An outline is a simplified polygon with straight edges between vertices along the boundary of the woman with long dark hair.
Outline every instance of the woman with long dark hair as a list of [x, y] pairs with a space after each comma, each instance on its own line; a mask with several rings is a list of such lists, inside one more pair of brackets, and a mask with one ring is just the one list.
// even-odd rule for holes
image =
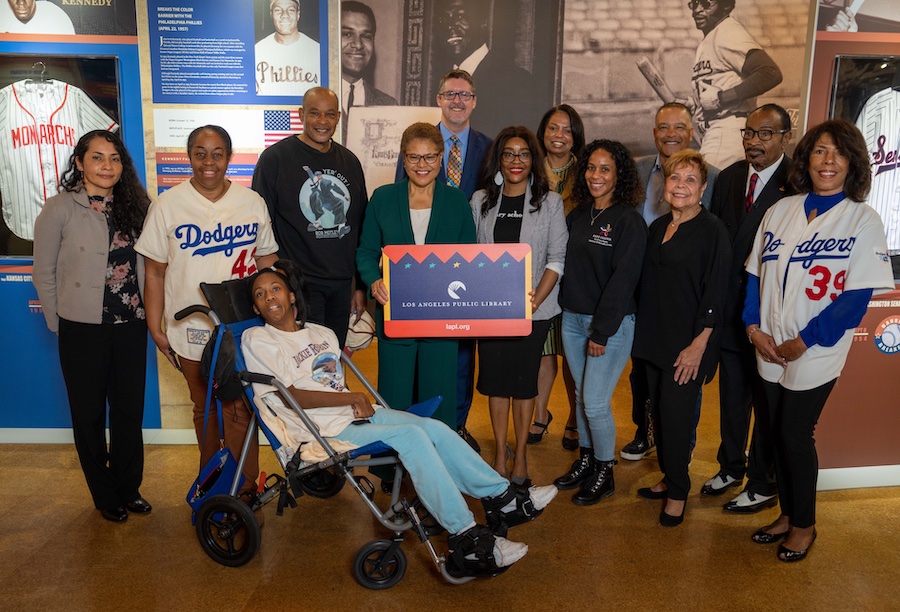
[[566, 272], [560, 294], [563, 345], [575, 384], [580, 453], [568, 472], [553, 482], [562, 490], [581, 488], [572, 498], [576, 505], [592, 505], [613, 494], [615, 487], [613, 475], [616, 430], [611, 408], [612, 394], [631, 353], [635, 324], [635, 292], [640, 276], [647, 236], [646, 226], [636, 207], [643, 199], [643, 187], [633, 160], [626, 147], [617, 141], [598, 140], [587, 145], [575, 176], [573, 198], [577, 205], [567, 218], [569, 234], [566, 256]]
[[[585, 144], [584, 125], [577, 111], [566, 103], [547, 110], [540, 123], [536, 136], [544, 154], [544, 168], [550, 190], [560, 194], [563, 200], [564, 214], [568, 215], [576, 204], [572, 196], [578, 162]], [[539, 443], [547, 432], [552, 416], [549, 410], [549, 399], [558, 369], [558, 356], [563, 356], [562, 372], [569, 403], [569, 412], [562, 438], [562, 446], [567, 450], [576, 450], [579, 446], [577, 429], [575, 384], [564, 355], [560, 316], [558, 315], [551, 320], [551, 327], [544, 345], [538, 377], [538, 395], [535, 401], [535, 416], [527, 439], [530, 444]]]
[[884, 227], [878, 213], [865, 203], [871, 184], [870, 156], [864, 138], [854, 125], [844, 120], [830, 120], [815, 126], [801, 139], [795, 151], [791, 180], [799, 195], [785, 198], [768, 210], [760, 226], [747, 264], [748, 282], [743, 317], [749, 341], [756, 348], [757, 366], [768, 398], [781, 515], [751, 536], [755, 543], [766, 544], [785, 538], [776, 558], [790, 563], [804, 559], [816, 538], [815, 501], [818, 466], [813, 432], [822, 410], [844, 366], [856, 328], [865, 313], [873, 292], [894, 289]]
[[[139, 180], [131, 158], [118, 135], [101, 129], [87, 133], [79, 139], [61, 183], [63, 191], [47, 201], [35, 223], [33, 279], [49, 330], [57, 333], [61, 368], [67, 388], [77, 453], [96, 508], [107, 521], [125, 522], [129, 512], [145, 513], [153, 509], [139, 494], [143, 471], [142, 422], [143, 418], [147, 338], [146, 318], [141, 292], [143, 281], [143, 258], [134, 251], [150, 201]], [[106, 442], [107, 403], [110, 441]]]
[[543, 156], [537, 138], [524, 126], [511, 126], [500, 131], [486, 156], [483, 183], [489, 187], [474, 194], [471, 203], [476, 222], [477, 241], [482, 244], [501, 243], [528, 243], [532, 249], [532, 334], [523, 338], [481, 339], [478, 344], [479, 361], [478, 392], [488, 396], [496, 447], [494, 469], [505, 475], [508, 458], [507, 434], [509, 414], [511, 408], [516, 439], [515, 457], [511, 475], [513, 483], [522, 485], [529, 483], [526, 453], [529, 426], [532, 420], [542, 348], [550, 326], [550, 319], [561, 311], [557, 302], [559, 279], [563, 273], [567, 235], [562, 200], [558, 194], [549, 190], [543, 167]]

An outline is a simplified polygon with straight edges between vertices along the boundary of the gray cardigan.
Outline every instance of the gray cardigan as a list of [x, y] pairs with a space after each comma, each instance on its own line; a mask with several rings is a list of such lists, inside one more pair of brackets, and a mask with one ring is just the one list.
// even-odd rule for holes
[[[48, 327], [53, 332], [58, 332], [59, 317], [75, 322], [101, 324], [110, 242], [108, 225], [104, 214], [91, 209], [86, 191], [81, 189], [72, 192], [64, 191], [48, 200], [35, 221], [34, 236], [34, 259], [32, 281], [37, 291]], [[143, 256], [137, 255], [137, 275], [139, 286], [143, 291], [144, 271]]]
[[[531, 213], [531, 191], [529, 186], [526, 192], [524, 216], [522, 220], [520, 235], [520, 242], [530, 245], [532, 250], [532, 288], [536, 288], [546, 268], [558, 273], [560, 280], [563, 274], [568, 236], [562, 200], [559, 194], [552, 192], [547, 193], [538, 212]], [[471, 204], [477, 232], [477, 240], [479, 244], [492, 244], [499, 203], [487, 212], [486, 216], [481, 216], [481, 207], [487, 196], [486, 190], [479, 190], [472, 197]], [[558, 303], [559, 279], [533, 316], [533, 320], [547, 320], [562, 312]]]

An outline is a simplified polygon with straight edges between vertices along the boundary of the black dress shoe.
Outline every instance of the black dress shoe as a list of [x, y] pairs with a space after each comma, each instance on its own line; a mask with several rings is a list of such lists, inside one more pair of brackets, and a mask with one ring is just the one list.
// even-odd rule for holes
[[680, 525], [683, 521], [686, 507], [686, 503], [682, 510], [681, 514], [676, 516], [666, 513], [664, 508], [660, 513], [659, 518], [660, 524], [665, 527], [674, 527]]
[[812, 539], [806, 549], [798, 551], [787, 549], [783, 544], [779, 546], [778, 553], [778, 559], [783, 562], [787, 563], [800, 561], [806, 558], [816, 539], [817, 535], [816, 531], [814, 529]]
[[101, 510], [101, 514], [104, 519], [114, 522], [123, 522], [127, 520], [128, 516], [127, 509], [123, 506], [114, 508]]
[[131, 512], [141, 514], [148, 513], [152, 510], [152, 506], [144, 499], [142, 497], [138, 497], [138, 498], [126, 504], [127, 510]]
[[644, 488], [639, 488], [637, 492], [638, 496], [647, 499], [654, 500], [667, 499], [668, 495], [667, 490], [660, 491], [658, 492], [654, 491], [649, 486]]
[[767, 532], [763, 529], [760, 529], [751, 536], [752, 542], [759, 544], [770, 544], [778, 541], [788, 535], [789, 530], [784, 532], [775, 534]]

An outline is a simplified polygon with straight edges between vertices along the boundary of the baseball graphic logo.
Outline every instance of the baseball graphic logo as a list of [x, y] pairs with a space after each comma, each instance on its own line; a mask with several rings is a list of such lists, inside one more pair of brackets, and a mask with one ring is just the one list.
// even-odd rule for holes
[[350, 229], [347, 225], [347, 215], [350, 205], [350, 194], [347, 185], [331, 170], [313, 170], [308, 166], [302, 166], [308, 175], [308, 179], [302, 186], [299, 196], [299, 202], [302, 212], [309, 222], [308, 231], [313, 232], [325, 232], [321, 235], [317, 234], [317, 237], [330, 238], [340, 238], [349, 233]]
[[900, 316], [890, 316], [882, 321], [877, 327], [874, 336], [875, 346], [882, 352], [886, 354], [895, 354], [900, 352]]

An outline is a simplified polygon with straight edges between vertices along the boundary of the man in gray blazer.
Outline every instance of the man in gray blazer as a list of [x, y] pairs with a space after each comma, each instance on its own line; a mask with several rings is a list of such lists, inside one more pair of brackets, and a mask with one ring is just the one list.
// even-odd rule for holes
[[[653, 131], [654, 140], [658, 153], [636, 161], [639, 176], [645, 184], [646, 192], [645, 201], [638, 209], [648, 226], [654, 221], [670, 211], [669, 205], [663, 200], [664, 180], [663, 167], [670, 156], [689, 147], [693, 137], [692, 116], [689, 107], [677, 102], [663, 104], [657, 111]], [[646, 378], [642, 362], [634, 360], [630, 377], [633, 399], [633, 421], [637, 428], [634, 440], [621, 449], [620, 455], [623, 459], [635, 461], [642, 459], [655, 445], [652, 433], [652, 427], [647, 418], [648, 391], [646, 387]], [[719, 169], [709, 164], [707, 186], [701, 200], [703, 206], [709, 209]], [[698, 397], [695, 425], [699, 420], [701, 393]]]

